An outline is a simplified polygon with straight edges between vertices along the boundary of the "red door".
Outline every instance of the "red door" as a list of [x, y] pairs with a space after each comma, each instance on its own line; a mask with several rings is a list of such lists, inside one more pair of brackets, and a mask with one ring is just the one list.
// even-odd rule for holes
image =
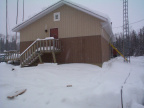
[[51, 29], [50, 30], [50, 37], [55, 37], [53, 38], [58, 39], [58, 28], [53, 28]]

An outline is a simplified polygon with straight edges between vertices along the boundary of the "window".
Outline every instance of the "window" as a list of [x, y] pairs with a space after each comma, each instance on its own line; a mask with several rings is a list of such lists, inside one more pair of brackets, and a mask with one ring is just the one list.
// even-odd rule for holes
[[60, 21], [60, 12], [56, 12], [58, 13], [54, 13], [54, 21]]

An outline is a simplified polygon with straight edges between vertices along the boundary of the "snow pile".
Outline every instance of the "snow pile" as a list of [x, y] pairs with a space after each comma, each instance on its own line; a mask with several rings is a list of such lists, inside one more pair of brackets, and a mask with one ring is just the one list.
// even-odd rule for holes
[[53, 37], [45, 37], [47, 38], [43, 39], [38, 38], [37, 41], [44, 40], [53, 40], [55, 38]]
[[53, 37], [47, 37], [44, 39], [49, 40], [51, 40], [55, 38]]
[[48, 51], [55, 50], [56, 51], [57, 50], [61, 50], [56, 47], [52, 46], [47, 46], [49, 47], [38, 47], [40, 48], [36, 49], [36, 53], [38, 51], [42, 51], [40, 50], [44, 51]]
[[[0, 108], [8, 108], [12, 107], [17, 108], [48, 108], [46, 107], [53, 108], [121, 108], [121, 93], [120, 95], [121, 86], [123, 86], [123, 98], [124, 108], [144, 108], [143, 103], [144, 105], [144, 57], [131, 57], [131, 63], [125, 63], [121, 57], [119, 57], [106, 62], [105, 62], [101, 68], [97, 66], [88, 64], [65, 64], [61, 65], [53, 64], [41, 64], [36, 67], [29, 67], [21, 68], [18, 66], [13, 66], [9, 64], [1, 63], [0, 64]], [[20, 95], [12, 100], [7, 99], [7, 95], [12, 91], [15, 91], [19, 89], [23, 89], [25, 88], [28, 90], [24, 94]], [[130, 75], [125, 84], [124, 83], [130, 72]], [[67, 85], [72, 85], [72, 87], [67, 87]], [[12, 67], [14, 69], [12, 72]]]

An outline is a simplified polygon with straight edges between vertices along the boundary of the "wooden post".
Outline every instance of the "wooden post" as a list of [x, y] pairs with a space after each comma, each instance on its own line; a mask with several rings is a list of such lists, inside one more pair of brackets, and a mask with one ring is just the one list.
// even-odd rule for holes
[[22, 63], [23, 59], [23, 56], [24, 55], [20, 56], [20, 63], [21, 67], [23, 67]]
[[53, 50], [55, 53], [55, 38], [53, 41]]
[[56, 59], [54, 51], [52, 51], [52, 55], [53, 57], [54, 63], [56, 63]]
[[61, 41], [59, 39], [60, 48], [59, 46], [60, 52], [62, 48], [61, 47]]
[[31, 55], [33, 59], [33, 48], [34, 46], [32, 44], [31, 49]]
[[42, 63], [41, 55], [39, 53], [38, 55], [40, 63]]
[[43, 39], [43, 52], [45, 52], [45, 42], [44, 44], [45, 41]]
[[51, 51], [51, 40], [49, 40], [49, 47], [50, 49], [49, 50]]
[[36, 54], [36, 44], [34, 44], [34, 57]]
[[40, 53], [41, 51], [41, 40], [39, 41], [40, 43]]
[[46, 51], [48, 51], [48, 40], [46, 40]]

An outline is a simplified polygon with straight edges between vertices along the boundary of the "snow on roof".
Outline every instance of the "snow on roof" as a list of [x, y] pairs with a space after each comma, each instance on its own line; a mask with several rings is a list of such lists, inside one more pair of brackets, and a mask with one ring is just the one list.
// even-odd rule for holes
[[[62, 0], [50, 6], [44, 10], [37, 14], [32, 17], [24, 22], [21, 23], [12, 29], [12, 31], [17, 32], [24, 28], [25, 27], [39, 19], [53, 11], [58, 8], [64, 5], [67, 5], [74, 8], [86, 13], [97, 18], [102, 20], [102, 21], [106, 22], [109, 29], [105, 31], [110, 35], [110, 34], [114, 34], [112, 32], [111, 24], [109, 23], [111, 22], [109, 17], [105, 14], [101, 13], [100, 12], [91, 10], [86, 7], [83, 6], [79, 4], [77, 4], [67, 0]], [[106, 29], [105, 26], [104, 29]]]

